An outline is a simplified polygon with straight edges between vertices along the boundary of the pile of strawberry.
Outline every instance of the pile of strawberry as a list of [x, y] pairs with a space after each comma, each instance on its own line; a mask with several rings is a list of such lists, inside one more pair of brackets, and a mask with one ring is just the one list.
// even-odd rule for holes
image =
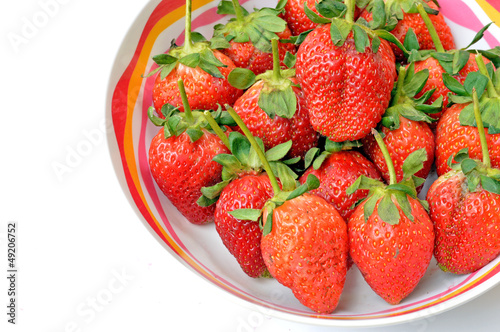
[[[249, 277], [272, 277], [291, 290], [301, 303], [318, 313], [332, 313], [339, 302], [349, 268], [355, 264], [371, 288], [388, 303], [397, 304], [411, 293], [429, 267], [433, 254], [442, 270], [462, 275], [480, 269], [500, 255], [500, 75], [495, 70], [500, 64], [500, 46], [487, 50], [471, 50], [489, 25], [480, 30], [467, 48], [458, 49], [436, 1], [410, 0], [280, 0], [275, 8], [263, 8], [248, 12], [236, 0], [219, 2], [218, 14], [232, 15], [228, 23], [215, 26], [211, 40], [191, 31], [191, 1], [187, 0], [185, 40], [182, 46], [172, 44], [169, 52], [153, 57], [158, 67], [148, 75], [156, 75], [149, 118], [161, 128], [149, 147], [150, 170], [160, 189], [189, 222], [200, 225], [213, 222], [222, 242]], [[439, 177], [431, 186], [424, 201], [418, 195], [434, 166]]]

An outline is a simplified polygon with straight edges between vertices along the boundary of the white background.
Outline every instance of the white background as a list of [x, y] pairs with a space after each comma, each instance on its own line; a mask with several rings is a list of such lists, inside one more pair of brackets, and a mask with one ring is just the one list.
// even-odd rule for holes
[[[0, 94], [1, 98], [0, 131], [1, 160], [0, 167], [0, 330], [49, 332], [76, 331], [305, 331], [344, 331], [348, 330], [305, 325], [270, 317], [256, 309], [245, 306], [201, 279], [168, 254], [143, 225], [125, 197], [113, 169], [104, 132], [105, 104], [109, 76], [117, 50], [129, 27], [147, 1], [48, 0], [0, 1]], [[366, 331], [487, 331], [495, 329], [500, 309], [500, 286], [479, 297], [449, 312], [403, 325], [371, 329]], [[6, 241], [7, 222], [18, 222], [18, 314], [16, 327], [7, 323]], [[61, 165], [71, 166], [62, 172]], [[51, 8], [42, 4], [52, 3]]]

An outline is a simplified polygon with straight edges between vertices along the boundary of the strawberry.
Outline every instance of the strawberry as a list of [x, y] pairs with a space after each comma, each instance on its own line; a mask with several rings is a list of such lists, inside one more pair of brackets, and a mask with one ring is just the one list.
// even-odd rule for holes
[[273, 195], [273, 190], [269, 178], [266, 174], [255, 175], [251, 174], [247, 174], [230, 182], [222, 191], [216, 204], [215, 215], [215, 222], [216, 230], [222, 241], [226, 247], [237, 260], [244, 272], [251, 277], [260, 277], [268, 275], [267, 269], [262, 257], [260, 245], [261, 241], [262, 233], [258, 222], [250, 220], [240, 220], [229, 214], [229, 212], [239, 209], [262, 209], [267, 200], [271, 199]]
[[[393, 22], [391, 22], [389, 31], [403, 44], [410, 28], [416, 38], [421, 50], [429, 50], [434, 49], [434, 43], [421, 15], [417, 12], [416, 5], [421, 3], [429, 14], [429, 18], [436, 30], [445, 50], [450, 50], [455, 49], [454, 38], [448, 25], [438, 7], [434, 1], [418, 0], [384, 0], [385, 4], [385, 10], [384, 15], [393, 18]], [[373, 21], [373, 15], [381, 15], [374, 7], [374, 1], [371, 2], [359, 16], [369, 22]], [[406, 59], [401, 49], [394, 44], [390, 44], [398, 62], [404, 62]]]
[[275, 64], [274, 69], [255, 77], [250, 71], [236, 70], [230, 74], [229, 81], [240, 88], [246, 88], [237, 84], [236, 80], [241, 80], [240, 76], [249, 75], [249, 79], [243, 80], [250, 86], [240, 98], [234, 103], [234, 109], [242, 119], [253, 135], [262, 139], [266, 150], [292, 139], [292, 146], [288, 157], [304, 157], [307, 151], [318, 144], [319, 135], [311, 126], [304, 95], [300, 88], [296, 84], [295, 69], [280, 69], [277, 57], [277, 40], [273, 39], [273, 51], [275, 55]]
[[404, 166], [405, 174], [403, 180], [397, 183], [394, 167], [379, 133], [374, 130], [375, 138], [384, 152], [391, 176], [389, 186], [372, 179], [361, 177], [348, 189], [348, 193], [352, 193], [357, 189], [369, 189], [370, 193], [366, 199], [358, 205], [348, 221], [348, 228], [350, 255], [354, 263], [358, 267], [366, 281], [373, 290], [377, 294], [390, 304], [398, 304], [412, 292], [417, 285], [429, 266], [432, 257], [434, 242], [433, 225], [424, 207], [425, 203], [417, 199], [416, 185], [421, 184], [423, 180], [414, 176], [415, 171], [422, 167], [421, 155], [417, 152], [410, 156]]
[[157, 75], [153, 87], [153, 104], [157, 112], [161, 116], [160, 110], [164, 104], [171, 104], [183, 112], [184, 108], [177, 84], [178, 79], [183, 79], [189, 103], [192, 109], [217, 110], [218, 105], [232, 104], [243, 92], [231, 86], [226, 78], [229, 73], [235, 66], [230, 58], [218, 51], [212, 49], [210, 43], [205, 40], [201, 34], [191, 33], [191, 0], [186, 0], [185, 40], [184, 45], [180, 47], [175, 45], [166, 53], [155, 56], [153, 59], [159, 66], [146, 76]]
[[240, 209], [233, 211], [232, 215], [240, 219], [261, 220], [263, 227], [261, 246], [262, 256], [269, 272], [278, 282], [291, 289], [296, 298], [303, 304], [312, 310], [319, 313], [331, 313], [337, 306], [345, 281], [347, 270], [347, 256], [348, 252], [346, 223], [334, 207], [320, 197], [306, 192], [319, 186], [319, 180], [311, 174], [307, 182], [295, 189], [295, 182], [285, 185], [281, 189], [270, 165], [256, 141], [242, 120], [235, 111], [228, 107], [228, 110], [256, 150], [261, 152], [257, 153], [270, 179], [274, 194], [272, 198], [266, 202], [262, 209]]
[[460, 151], [454, 156], [455, 163], [450, 162], [451, 171], [441, 176], [432, 184], [427, 194], [427, 199], [430, 205], [430, 215], [434, 224], [436, 236], [434, 255], [441, 269], [456, 274], [465, 274], [474, 272], [486, 265], [500, 254], [500, 199], [500, 170], [492, 168], [488, 152], [488, 147], [483, 126], [477, 93], [473, 89], [473, 106], [481, 143], [483, 162], [469, 158], [466, 149]]
[[[287, 22], [294, 36], [298, 36], [302, 33], [306, 32], [315, 28], [319, 23], [314, 22], [310, 19], [306, 13], [306, 8], [311, 10], [318, 15], [318, 11], [315, 6], [321, 5], [322, 1], [312, 0], [287, 0], [284, 8], [284, 12], [283, 17]], [[361, 12], [361, 8], [357, 5], [355, 9], [354, 20], [358, 17]], [[358, 1], [361, 6], [365, 6], [367, 4], [363, 4], [362, 5], [363, 1]]]
[[184, 112], [180, 112], [175, 108], [168, 104], [161, 108], [165, 119], [158, 118], [154, 115], [155, 109], [151, 106], [148, 114], [153, 123], [162, 127], [151, 143], [149, 150], [149, 165], [151, 173], [159, 188], [184, 217], [193, 224], [205, 224], [213, 221], [215, 206], [209, 207], [198, 206], [197, 201], [201, 195], [201, 187], [210, 186], [221, 181], [222, 166], [211, 160], [216, 154], [229, 152], [218, 136], [208, 131], [202, 120], [202, 112], [191, 112], [186, 98], [181, 79], [179, 85], [184, 97]]
[[[386, 111], [379, 126], [383, 135], [383, 139], [395, 168], [397, 181], [401, 181], [403, 177], [403, 164], [410, 154], [421, 149], [425, 150], [427, 157], [422, 169], [414, 175], [425, 179], [429, 174], [434, 161], [434, 155], [435, 145], [434, 136], [428, 124], [433, 121], [425, 112], [435, 112], [441, 109], [441, 100], [431, 105], [424, 104], [429, 95], [419, 99], [414, 98], [425, 83], [429, 75], [428, 70], [415, 73], [412, 64], [408, 70], [403, 67], [399, 67], [399, 74], [398, 83], [395, 87], [390, 107]], [[373, 162], [386, 181], [390, 179], [389, 171], [382, 152], [373, 135], [369, 135], [362, 140], [364, 151]]]
[[339, 6], [346, 6], [347, 12], [345, 20], [340, 18], [325, 19], [318, 16], [317, 21], [323, 23], [310, 32], [300, 46], [297, 52], [296, 67], [296, 76], [306, 96], [310, 120], [313, 128], [331, 140], [338, 142], [358, 140], [366, 136], [376, 125], [380, 120], [391, 99], [391, 93], [396, 75], [394, 54], [386, 40], [382, 40], [377, 36], [387, 37], [387, 31], [370, 30], [370, 34], [377, 37], [368, 37], [365, 26], [361, 26], [353, 22], [354, 1], [346, 1], [345, 5], [339, 2], [334, 2]]
[[485, 92], [477, 91], [481, 96], [481, 103], [480, 108], [485, 126], [485, 135], [487, 143], [490, 148], [489, 153], [492, 167], [500, 168], [500, 123], [500, 99], [498, 91], [500, 91], [500, 74], [496, 73], [490, 63], [484, 64], [482, 56], [477, 56], [477, 62], [482, 71], [469, 74], [463, 86], [451, 77], [445, 75], [446, 81], [456, 95], [450, 95], [451, 101], [458, 102], [447, 109], [438, 123], [436, 130], [436, 169], [438, 175], [442, 175], [451, 170], [447, 163], [448, 159], [462, 149], [467, 148], [470, 158], [479, 159], [483, 158], [478, 129], [473, 114], [473, 108], [471, 92], [471, 86], [484, 86], [489, 85]]
[[299, 179], [299, 183], [305, 183], [309, 174], [313, 174], [319, 179], [320, 183], [319, 188], [310, 191], [310, 193], [320, 196], [333, 205], [346, 221], [354, 211], [353, 207], [356, 202], [364, 198], [368, 194], [368, 190], [359, 190], [351, 195], [347, 195], [346, 190], [349, 186], [353, 184], [358, 177], [362, 175], [382, 181], [382, 177], [374, 164], [365, 157], [360, 152], [353, 150], [348, 150], [352, 142], [345, 142], [342, 144], [326, 141], [326, 149], [304, 173]]
[[[211, 42], [218, 41], [221, 52], [229, 57], [237, 67], [246, 68], [250, 70], [257, 75], [273, 68], [273, 61], [271, 39], [276, 38], [287, 40], [292, 36], [290, 30], [285, 21], [278, 16], [282, 9], [278, 7], [274, 9], [265, 7], [255, 11], [249, 14], [236, 0], [232, 0], [232, 4], [228, 1], [221, 1], [217, 10], [217, 14], [236, 15], [236, 18], [231, 19], [226, 25], [219, 24], [214, 27], [214, 37]], [[291, 43], [279, 42], [279, 56], [281, 66], [284, 66], [284, 61], [287, 51], [294, 55], [296, 52], [296, 46]]]
[[[200, 190], [203, 194], [198, 203], [207, 207], [216, 201], [215, 214], [215, 228], [224, 245], [235, 258], [245, 273], [252, 278], [265, 277], [269, 275], [260, 250], [260, 244], [262, 232], [259, 223], [251, 220], [240, 219], [230, 214], [235, 209], [262, 209], [266, 202], [273, 197], [273, 189], [269, 178], [264, 172], [264, 168], [251, 144], [241, 133], [233, 131], [226, 137], [215, 120], [207, 113], [207, 119], [214, 130], [230, 149], [231, 154], [218, 154], [213, 160], [223, 166], [222, 175], [222, 181], [210, 187], [204, 187]], [[291, 147], [291, 142], [287, 142], [265, 152], [266, 157], [283, 181], [285, 187], [294, 185], [297, 175], [281, 162]], [[260, 147], [264, 147], [262, 141], [256, 138]]]

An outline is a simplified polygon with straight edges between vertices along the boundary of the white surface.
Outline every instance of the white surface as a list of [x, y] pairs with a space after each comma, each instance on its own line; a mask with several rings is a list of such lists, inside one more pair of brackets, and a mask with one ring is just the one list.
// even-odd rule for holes
[[[0, 165], [0, 320], [0, 331], [195, 331], [342, 331], [353, 330], [307, 326], [269, 317], [267, 313], [240, 306], [232, 298], [201, 279], [168, 254], [141, 223], [122, 192], [111, 163], [103, 131], [105, 100], [109, 75], [117, 50], [128, 28], [147, 1], [98, 1], [26, 0], [21, 2], [3, 1], [0, 5], [0, 89], [3, 103], [0, 115], [0, 142], [2, 157]], [[491, 331], [495, 329], [500, 305], [500, 286], [484, 295], [451, 311], [407, 324], [366, 330], [371, 331]], [[9, 221], [18, 222], [18, 325], [7, 324], [7, 285], [6, 228]], [[11, 42], [16, 37], [19, 44]]]

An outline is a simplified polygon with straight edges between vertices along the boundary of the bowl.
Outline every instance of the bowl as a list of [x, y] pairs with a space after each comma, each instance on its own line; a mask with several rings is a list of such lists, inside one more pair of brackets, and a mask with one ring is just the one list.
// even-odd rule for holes
[[[148, 163], [148, 151], [150, 142], [159, 129], [148, 120], [147, 109], [152, 103], [152, 89], [154, 77], [146, 79], [141, 76], [148, 73], [153, 66], [152, 56], [163, 53], [169, 48], [171, 40], [176, 39], [179, 45], [183, 43], [184, 17], [184, 0], [150, 1], [138, 15], [127, 33], [117, 54], [110, 78], [106, 114], [108, 125], [114, 129], [108, 138], [111, 156], [118, 177], [124, 191], [137, 213], [139, 221], [147, 227], [155, 239], [161, 243], [167, 251], [200, 277], [231, 295], [237, 302], [273, 316], [301, 323], [326, 326], [351, 327], [376, 326], [401, 323], [431, 316], [456, 307], [480, 295], [500, 282], [500, 257], [476, 272], [468, 275], [457, 275], [441, 272], [433, 259], [424, 277], [414, 291], [398, 305], [391, 306], [373, 292], [355, 266], [349, 271], [343, 293], [338, 306], [333, 314], [325, 315], [316, 314], [298, 302], [290, 290], [273, 279], [254, 279], [247, 276], [222, 243], [213, 224], [200, 226], [189, 223], [160, 191], [150, 173]], [[458, 48], [465, 47], [484, 25], [500, 17], [498, 5], [494, 5], [494, 1], [471, 1], [439, 0], [443, 13], [454, 34]], [[194, 0], [192, 7], [192, 29], [210, 39], [213, 25], [225, 22], [230, 18], [216, 14], [216, 7], [220, 1]], [[484, 39], [474, 46], [480, 49], [487, 49], [500, 45], [500, 29], [493, 24], [486, 33]], [[265, 0], [239, 1], [248, 9], [275, 5]]]

